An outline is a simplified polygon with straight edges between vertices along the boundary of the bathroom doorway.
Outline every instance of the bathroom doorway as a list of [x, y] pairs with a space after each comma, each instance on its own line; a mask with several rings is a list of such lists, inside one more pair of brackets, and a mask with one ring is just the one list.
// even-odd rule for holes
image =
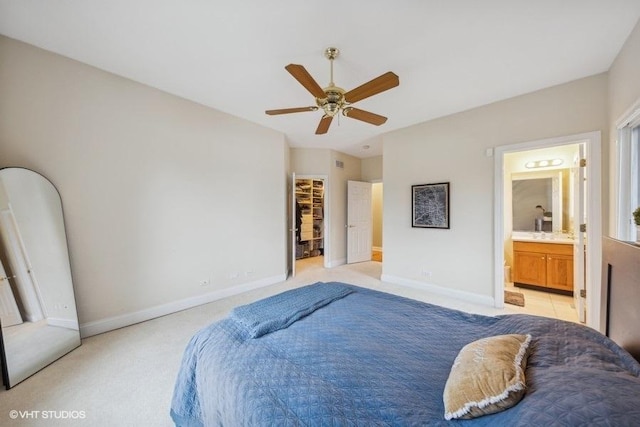
[[[579, 320], [595, 328], [600, 329], [600, 275], [601, 267], [598, 261], [600, 254], [601, 217], [600, 206], [600, 132], [584, 134], [503, 146], [495, 148], [496, 218], [495, 226], [496, 270], [495, 299], [497, 307], [504, 307], [504, 290], [515, 282], [533, 290], [577, 296], [573, 303]], [[550, 180], [545, 186], [549, 189], [547, 196], [538, 200], [518, 193], [529, 187], [520, 184], [533, 179]], [[514, 220], [514, 214], [524, 212], [529, 218]], [[588, 236], [590, 244], [587, 250], [583, 239]], [[590, 178], [584, 181], [578, 173], [585, 173]], [[551, 315], [553, 307], [544, 314], [553, 317], [563, 317]], [[584, 148], [585, 158], [580, 155], [580, 147]], [[580, 224], [587, 224], [586, 217], [590, 220], [585, 230]], [[573, 269], [573, 274], [568, 273], [569, 268]]]

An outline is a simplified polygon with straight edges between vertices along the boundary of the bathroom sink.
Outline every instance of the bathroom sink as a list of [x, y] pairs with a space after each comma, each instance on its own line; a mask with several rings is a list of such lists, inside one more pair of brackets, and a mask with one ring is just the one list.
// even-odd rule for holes
[[539, 242], [550, 243], [565, 244], [573, 244], [575, 241], [571, 236], [565, 233], [532, 232], [521, 232], [514, 231], [512, 234], [512, 241]]

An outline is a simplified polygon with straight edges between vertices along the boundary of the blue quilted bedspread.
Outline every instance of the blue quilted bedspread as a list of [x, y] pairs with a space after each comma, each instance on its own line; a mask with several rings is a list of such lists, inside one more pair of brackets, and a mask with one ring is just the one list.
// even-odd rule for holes
[[[470, 314], [367, 289], [336, 283], [316, 285], [313, 298], [304, 289], [287, 294], [294, 311], [300, 312], [299, 297], [315, 307], [289, 321], [286, 311], [282, 313], [285, 319], [273, 322], [274, 304], [267, 299], [250, 308], [248, 321], [242, 321], [242, 311], [209, 326], [195, 335], [187, 346], [174, 391], [171, 415], [177, 426], [274, 426], [417, 425], [521, 426], [584, 425], [640, 426], [640, 365], [627, 353], [601, 334], [577, 324], [528, 315], [514, 315], [491, 317]], [[444, 421], [443, 391], [453, 361], [462, 346], [479, 338], [509, 333], [532, 334], [532, 349], [526, 372], [527, 391], [523, 399], [514, 407], [499, 413], [463, 421]], [[258, 338], [251, 338], [247, 327], [255, 328], [262, 309], [273, 327]], [[332, 295], [348, 292], [325, 303], [317, 303], [324, 298], [318, 287], [323, 287]]]

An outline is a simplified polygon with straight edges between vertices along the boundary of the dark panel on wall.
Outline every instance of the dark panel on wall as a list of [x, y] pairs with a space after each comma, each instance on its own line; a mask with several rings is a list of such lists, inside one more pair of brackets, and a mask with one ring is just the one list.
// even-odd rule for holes
[[636, 360], [640, 360], [640, 313], [640, 246], [630, 242], [623, 242], [607, 237], [603, 237], [603, 284], [607, 286], [607, 312], [606, 335], [632, 354]]

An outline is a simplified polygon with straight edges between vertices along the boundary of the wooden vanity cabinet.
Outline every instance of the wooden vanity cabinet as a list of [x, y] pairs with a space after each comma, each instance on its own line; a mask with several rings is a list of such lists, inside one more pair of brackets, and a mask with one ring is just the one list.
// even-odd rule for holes
[[513, 241], [514, 258], [513, 277], [514, 285], [530, 285], [569, 293], [573, 293], [573, 245], [569, 244], [527, 242]]

